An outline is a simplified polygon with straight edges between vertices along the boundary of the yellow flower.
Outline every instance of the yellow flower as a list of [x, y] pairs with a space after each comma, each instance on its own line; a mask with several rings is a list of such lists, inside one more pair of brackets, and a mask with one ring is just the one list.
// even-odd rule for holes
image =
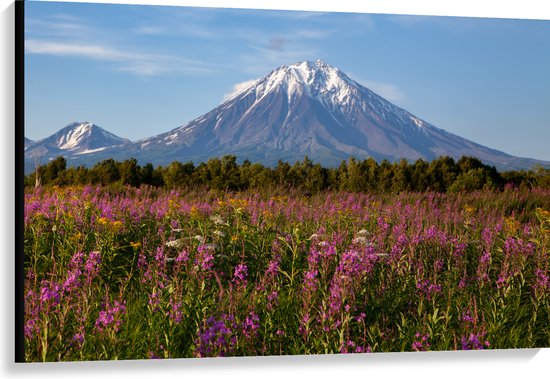
[[109, 221], [106, 217], [102, 217], [98, 219], [98, 223], [102, 225], [105, 225], [109, 223]]
[[120, 230], [123, 226], [123, 223], [121, 221], [117, 220], [112, 223], [112, 228], [116, 231]]
[[192, 206], [190, 211], [190, 215], [193, 217], [195, 217], [199, 216], [199, 210], [196, 206]]
[[465, 204], [464, 209], [467, 214], [472, 214], [475, 210], [475, 208], [471, 206], [467, 205], [466, 206]]
[[518, 230], [519, 226], [519, 222], [512, 216], [511, 217], [505, 218], [506, 228], [509, 233], [509, 234], [513, 234]]
[[141, 243], [139, 242], [130, 242], [131, 247], [135, 249], [139, 249], [137, 248], [141, 247]]

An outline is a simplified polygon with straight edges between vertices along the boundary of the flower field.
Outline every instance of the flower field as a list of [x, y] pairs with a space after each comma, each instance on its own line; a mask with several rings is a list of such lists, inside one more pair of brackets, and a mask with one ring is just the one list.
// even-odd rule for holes
[[327, 192], [307, 196], [296, 190], [271, 190], [264, 193], [168, 190], [151, 187], [123, 188], [82, 186], [78, 187], [40, 187], [26, 191], [24, 220], [25, 286], [25, 357], [27, 361], [56, 361], [379, 352], [550, 347], [550, 190], [507, 189], [501, 192], [484, 191], [453, 194], [427, 193], [402, 193], [397, 195]]

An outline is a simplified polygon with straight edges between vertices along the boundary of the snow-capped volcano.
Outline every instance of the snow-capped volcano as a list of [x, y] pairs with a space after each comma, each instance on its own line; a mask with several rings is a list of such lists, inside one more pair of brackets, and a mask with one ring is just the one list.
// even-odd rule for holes
[[399, 123], [398, 128], [416, 132], [425, 126], [424, 122], [388, 102], [373, 92], [354, 81], [338, 69], [320, 60], [313, 62], [308, 61], [289, 66], [282, 66], [264, 77], [257, 80], [214, 110], [182, 127], [143, 141], [142, 147], [148, 150], [160, 145], [184, 146], [196, 151], [215, 150], [229, 152], [245, 149], [255, 150], [261, 155], [273, 153], [290, 159], [307, 154], [312, 158], [336, 154], [338, 162], [352, 154], [364, 155], [365, 143], [371, 143], [374, 151], [380, 138], [374, 135], [366, 139], [364, 134], [369, 134], [364, 126], [383, 123], [390, 128]]
[[57, 148], [74, 152], [84, 153], [91, 150], [95, 150], [115, 145], [118, 145], [130, 142], [129, 140], [117, 136], [109, 132], [94, 124], [87, 122], [73, 123], [62, 129], [51, 137], [47, 142], [53, 142]]
[[264, 77], [258, 79], [213, 110], [183, 126], [151, 138], [139, 141], [140, 156], [146, 161], [156, 158], [166, 163], [173, 160], [204, 160], [208, 157], [235, 154], [239, 158], [273, 165], [280, 159], [292, 162], [300, 160], [306, 155], [313, 160], [326, 165], [336, 165], [352, 156], [362, 160], [371, 157], [393, 161], [403, 158], [413, 161], [419, 159], [431, 160], [443, 155], [451, 156], [457, 159], [464, 155], [476, 156], [488, 164], [494, 165], [501, 169], [531, 167], [535, 161], [517, 158], [485, 147], [437, 128], [403, 109], [396, 106], [350, 78], [340, 70], [322, 61], [318, 60], [279, 67]]
[[87, 122], [75, 122], [65, 127], [54, 134], [44, 139], [29, 144], [25, 149], [25, 155], [31, 157], [36, 158], [45, 157], [50, 158], [54, 155], [88, 154], [103, 150], [109, 147], [122, 145], [130, 143], [129, 139], [122, 138], [115, 135], [94, 124]]

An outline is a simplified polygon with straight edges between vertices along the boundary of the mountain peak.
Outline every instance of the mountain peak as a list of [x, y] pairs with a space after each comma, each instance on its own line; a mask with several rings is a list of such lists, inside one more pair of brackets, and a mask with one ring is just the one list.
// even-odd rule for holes
[[131, 143], [128, 139], [122, 138], [117, 136], [90, 122], [74, 122], [69, 124], [54, 134], [44, 139], [30, 143], [26, 147], [26, 152], [30, 156], [37, 157], [48, 154], [55, 155], [70, 153], [73, 154], [86, 154], [103, 150], [109, 147]]
[[303, 95], [313, 98], [323, 104], [332, 108], [351, 99], [350, 94], [357, 92], [354, 88], [357, 84], [350, 79], [338, 69], [319, 59], [315, 61], [304, 61], [288, 66], [284, 65], [274, 70], [266, 76], [257, 80], [235, 97], [246, 96], [254, 92], [256, 99], [260, 99], [271, 94], [279, 93], [284, 94], [289, 102]]
[[59, 137], [57, 141], [57, 147], [62, 150], [68, 150], [78, 148], [81, 143], [91, 136], [94, 131], [98, 131], [100, 134], [102, 129], [95, 125], [89, 122], [75, 122], [70, 124], [64, 128], [58, 133]]

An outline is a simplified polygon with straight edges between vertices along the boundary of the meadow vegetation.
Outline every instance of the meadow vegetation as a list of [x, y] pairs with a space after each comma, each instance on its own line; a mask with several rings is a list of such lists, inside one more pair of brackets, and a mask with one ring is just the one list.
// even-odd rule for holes
[[262, 191], [175, 187], [78, 185], [28, 187], [25, 192], [24, 235], [25, 273], [25, 357], [27, 361], [52, 361], [379, 352], [550, 347], [550, 284], [549, 280], [550, 232], [550, 189], [507, 186], [502, 191], [414, 192], [402, 191], [396, 194], [334, 190], [309, 191], [286, 187], [273, 187]]

